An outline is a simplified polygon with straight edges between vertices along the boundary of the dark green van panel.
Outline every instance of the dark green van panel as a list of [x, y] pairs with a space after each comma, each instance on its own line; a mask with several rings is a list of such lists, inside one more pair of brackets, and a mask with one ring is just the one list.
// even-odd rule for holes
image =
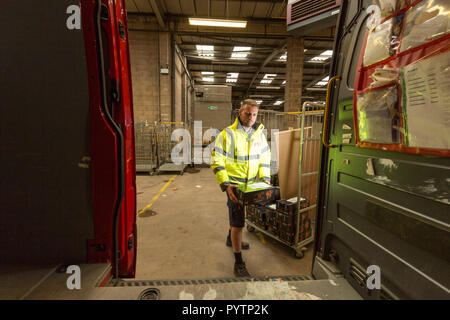
[[[356, 147], [353, 119], [353, 85], [359, 56], [366, 28], [367, 15], [366, 9], [373, 1], [343, 1], [334, 49], [334, 59], [330, 76], [338, 75], [342, 79], [335, 84], [331, 94], [329, 140], [336, 147], [322, 150], [322, 155], [318, 213], [316, 254], [323, 259], [334, 263], [359, 294], [366, 299], [450, 299], [450, 158], [416, 155]], [[379, 266], [381, 275], [381, 290], [367, 288], [366, 281], [370, 275], [366, 271], [369, 265]]]

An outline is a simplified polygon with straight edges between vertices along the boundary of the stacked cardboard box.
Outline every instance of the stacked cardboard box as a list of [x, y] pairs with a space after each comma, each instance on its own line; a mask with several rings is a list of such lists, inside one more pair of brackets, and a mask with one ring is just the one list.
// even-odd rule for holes
[[[277, 206], [278, 218], [280, 224], [280, 228], [279, 238], [293, 245], [295, 241], [296, 227], [296, 220], [299, 215], [299, 242], [307, 238], [306, 235], [309, 234], [305, 229], [305, 219], [309, 220], [308, 217], [307, 212], [297, 213], [305, 208], [309, 206], [309, 202], [303, 198], [300, 199], [300, 205], [298, 208], [297, 197], [286, 200], [278, 200], [276, 206]], [[309, 227], [310, 230], [310, 223], [308, 223]]]
[[308, 216], [307, 211], [299, 213], [302, 209], [309, 207], [309, 202], [305, 199], [301, 197], [300, 204], [300, 208], [297, 209], [297, 197], [286, 200], [277, 200], [276, 204], [262, 205], [253, 204], [247, 206], [247, 219], [261, 229], [266, 230], [280, 239], [292, 245], [295, 243], [296, 225], [296, 218], [299, 217], [299, 241], [304, 240], [311, 236], [311, 222]]

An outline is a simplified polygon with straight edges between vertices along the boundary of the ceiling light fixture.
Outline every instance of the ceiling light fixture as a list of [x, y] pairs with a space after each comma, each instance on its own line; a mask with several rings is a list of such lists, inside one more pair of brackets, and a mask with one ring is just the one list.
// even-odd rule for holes
[[245, 28], [246, 28], [247, 24], [247, 21], [236, 20], [220, 19], [215, 19], [193, 18], [189, 18], [189, 24], [192, 25], [202, 26], [223, 27]]
[[247, 51], [249, 51], [253, 48], [251, 47], [245, 47], [235, 46], [233, 49], [234, 52]]
[[247, 58], [247, 57], [249, 53], [232, 53], [232, 54], [231, 58], [238, 59], [243, 59]]
[[329, 80], [329, 76], [326, 77], [319, 81], [313, 86], [316, 86], [323, 87], [327, 85]]
[[196, 45], [196, 48], [199, 56], [208, 57], [213, 57], [214, 55], [214, 46], [210, 45]]
[[203, 76], [202, 81], [209, 82], [214, 82], [214, 78], [212, 77], [204, 77]]
[[264, 86], [257, 86], [256, 89], [265, 89], [269, 90], [273, 89], [271, 90], [276, 90], [280, 89], [280, 87]]
[[333, 53], [333, 51], [331, 50], [326, 50], [319, 55], [314, 57], [310, 60], [308, 61], [313, 62], [317, 62], [319, 63], [327, 60], [332, 57]]

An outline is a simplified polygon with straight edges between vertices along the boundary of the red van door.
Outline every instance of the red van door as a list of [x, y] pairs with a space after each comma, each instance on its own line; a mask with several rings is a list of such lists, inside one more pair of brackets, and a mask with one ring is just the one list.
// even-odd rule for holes
[[125, 0], [81, 0], [82, 27], [84, 35], [89, 82], [92, 186], [92, 194], [95, 238], [88, 241], [88, 262], [111, 262], [114, 277], [134, 277], [136, 261], [136, 201], [134, 132], [130, 66]]

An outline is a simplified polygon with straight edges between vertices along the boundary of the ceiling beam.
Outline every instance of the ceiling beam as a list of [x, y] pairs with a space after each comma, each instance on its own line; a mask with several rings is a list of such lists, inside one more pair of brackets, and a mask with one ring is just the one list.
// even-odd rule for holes
[[[196, 63], [191, 63], [190, 64], [188, 60], [188, 67], [191, 72], [196, 71], [203, 71], [226, 72], [250, 72], [254, 74], [258, 68], [254, 66], [249, 65], [243, 66], [221, 65], [202, 64]], [[286, 67], [264, 67], [264, 73], [286, 73]], [[320, 68], [312, 68], [304, 66], [303, 70], [313, 71], [317, 71], [316, 75], [320, 74], [324, 71]]]
[[149, 0], [150, 3], [153, 11], [159, 24], [162, 29], [164, 29], [166, 28], [163, 16], [161, 13], [159, 2], [159, 0]]
[[284, 43], [283, 45], [276, 49], [270, 54], [269, 54], [256, 72], [252, 80], [249, 85], [248, 89], [247, 90], [247, 94], [250, 89], [251, 88], [254, 81], [257, 77], [258, 75], [269, 62], [274, 59], [274, 57], [280, 54], [284, 51], [286, 44]]
[[[254, 23], [269, 24], [281, 24], [286, 25], [286, 18], [269, 18], [247, 17], [229, 17], [228, 19], [246, 20], [246, 21]], [[193, 17], [188, 15], [176, 14], [165, 14], [165, 17], [172, 21], [187, 22], [188, 18]], [[157, 17], [156, 11], [154, 9], [154, 13], [146, 12], [128, 12], [127, 14], [132, 16], [151, 17]], [[196, 18], [209, 18], [206, 16], [199, 16]], [[214, 17], [220, 19], [224, 19], [225, 17], [219, 18], [221, 17]], [[158, 0], [149, 0], [152, 2]]]
[[[205, 38], [207, 34], [209, 34], [222, 37], [245, 38], [272, 39], [286, 39], [287, 37], [291, 37], [290, 35], [282, 34], [266, 34], [260, 33], [262, 34], [242, 33], [239, 34], [235, 33], [224, 33], [212, 31], [208, 30], [208, 31], [204, 30], [201, 34], [205, 36]], [[183, 31], [177, 30], [177, 34], [182, 36], [185, 35], [198, 36], [199, 34], [198, 32], [194, 31]]]

